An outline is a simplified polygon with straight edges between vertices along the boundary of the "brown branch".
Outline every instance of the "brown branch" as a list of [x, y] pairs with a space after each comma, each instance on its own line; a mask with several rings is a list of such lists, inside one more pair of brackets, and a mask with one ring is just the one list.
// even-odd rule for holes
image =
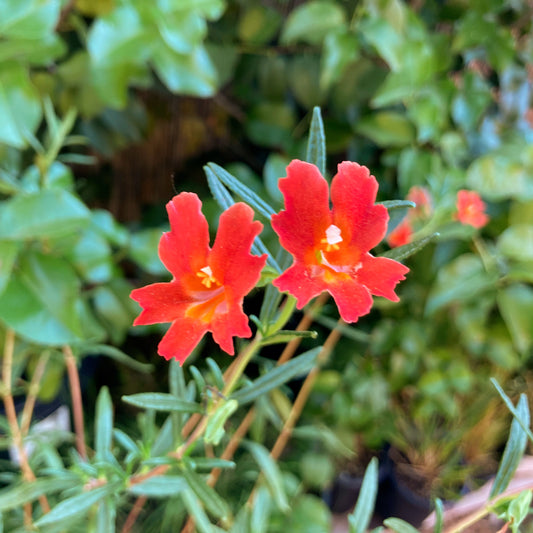
[[63, 352], [68, 375], [71, 394], [73, 411], [73, 415], [76, 438], [76, 446], [79, 454], [83, 459], [87, 459], [87, 454], [85, 442], [84, 416], [81, 389], [77, 364], [72, 351], [69, 345], [63, 345]]

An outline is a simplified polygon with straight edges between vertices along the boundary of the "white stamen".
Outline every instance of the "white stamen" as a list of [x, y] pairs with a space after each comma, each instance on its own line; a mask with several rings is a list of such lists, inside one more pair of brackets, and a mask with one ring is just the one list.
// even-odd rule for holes
[[212, 278], [213, 274], [211, 268], [208, 266], [205, 267], [200, 269], [200, 271], [204, 273], [210, 278]]
[[341, 236], [341, 229], [338, 227], [332, 224], [326, 230], [326, 241], [328, 245], [334, 245], [338, 243], [343, 241], [343, 238]]

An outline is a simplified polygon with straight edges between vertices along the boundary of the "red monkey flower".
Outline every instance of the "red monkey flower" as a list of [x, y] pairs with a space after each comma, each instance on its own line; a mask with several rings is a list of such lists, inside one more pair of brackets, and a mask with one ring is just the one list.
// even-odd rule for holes
[[431, 194], [429, 192], [425, 187], [419, 186], [412, 186], [408, 192], [406, 199], [415, 203], [416, 207], [412, 209], [409, 213], [412, 218], [427, 218], [431, 215], [433, 211]]
[[328, 184], [315, 165], [296, 160], [287, 166], [287, 177], [278, 181], [285, 200], [285, 210], [272, 216], [272, 226], [280, 238], [281, 245], [293, 255], [294, 264], [272, 283], [281, 291], [286, 291], [297, 298], [297, 307], [302, 308], [310, 299], [327, 290], [336, 301], [341, 317], [347, 322], [355, 322], [361, 316], [369, 312], [373, 303], [372, 295], [385, 297], [393, 301], [400, 300], [394, 291], [396, 284], [403, 279], [409, 268], [389, 258], [373, 256], [368, 252], [384, 238], [389, 217], [386, 207], [374, 204], [378, 187], [377, 182], [366, 167], [350, 162], [341, 163], [331, 185], [332, 210], [329, 204]]
[[174, 358], [183, 363], [207, 331], [211, 332], [215, 341], [230, 355], [234, 354], [233, 337], [251, 337], [247, 318], [242, 309], [243, 297], [257, 284], [267, 256], [258, 257], [249, 254], [253, 241], [262, 229], [262, 223], [253, 220], [253, 209], [242, 203], [234, 204], [220, 216], [219, 228], [213, 247], [209, 247], [209, 234], [207, 221], [201, 211], [201, 202], [197, 195], [192, 193], [180, 193], [166, 205], [171, 229], [162, 235], [159, 245], [159, 257], [174, 277], [170, 282], [153, 284], [132, 291], [131, 297], [139, 303], [143, 309], [133, 325], [144, 325], [171, 321], [171, 326], [158, 345], [158, 353], [167, 360]]
[[410, 221], [406, 216], [402, 221], [395, 229], [390, 232], [386, 239], [391, 247], [397, 247], [405, 245], [411, 242], [412, 237], [413, 233], [413, 229]]
[[488, 224], [489, 218], [485, 213], [486, 205], [476, 191], [459, 190], [457, 194], [457, 208], [456, 219], [463, 224], [471, 225], [475, 228], [480, 228]]

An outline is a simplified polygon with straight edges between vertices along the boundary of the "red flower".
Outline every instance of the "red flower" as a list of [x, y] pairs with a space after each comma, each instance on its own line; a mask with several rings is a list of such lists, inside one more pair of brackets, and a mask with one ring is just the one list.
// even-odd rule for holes
[[411, 223], [408, 217], [405, 217], [402, 221], [387, 237], [387, 241], [391, 247], [398, 247], [410, 243], [412, 238], [413, 230]]
[[297, 298], [297, 307], [301, 308], [312, 298], [326, 290], [335, 298], [341, 317], [347, 322], [355, 322], [361, 316], [369, 312], [373, 303], [372, 295], [382, 296], [394, 301], [400, 300], [393, 290], [408, 271], [407, 267], [391, 259], [373, 256], [368, 252], [382, 240], [386, 232], [388, 220], [388, 212], [384, 206], [374, 204], [378, 187], [377, 182], [367, 168], [351, 162], [341, 163], [331, 185], [332, 210], [329, 205], [328, 185], [316, 166], [295, 159], [287, 168], [287, 177], [280, 180], [279, 185], [285, 199], [285, 210], [272, 216], [272, 226], [279, 236], [281, 245], [294, 256], [294, 264], [272, 283], [282, 291], [287, 291]]
[[412, 186], [408, 192], [406, 199], [415, 203], [416, 207], [409, 211], [409, 215], [413, 218], [427, 218], [431, 215], [433, 211], [431, 194], [429, 192], [425, 187], [417, 186]]
[[174, 358], [183, 363], [207, 331], [211, 331], [214, 339], [225, 352], [234, 355], [233, 336], [250, 338], [251, 334], [247, 318], [242, 309], [243, 297], [256, 285], [267, 256], [258, 257], [250, 254], [250, 249], [254, 239], [261, 231], [262, 223], [253, 220], [253, 209], [242, 203], [234, 204], [220, 216], [219, 228], [213, 247], [209, 247], [209, 234], [207, 221], [201, 211], [201, 202], [196, 194], [183, 192], [166, 204], [171, 230], [162, 235], [159, 245], [159, 257], [173, 276], [172, 282], [157, 283], [133, 290], [130, 296], [139, 303], [143, 309], [133, 325], [144, 325], [162, 322], [173, 322], [159, 344], [157, 352], [167, 360]]
[[478, 193], [474, 191], [463, 190], [459, 190], [457, 194], [457, 208], [456, 219], [463, 224], [467, 224], [479, 229], [488, 223], [489, 219], [485, 212], [486, 205], [480, 197]]

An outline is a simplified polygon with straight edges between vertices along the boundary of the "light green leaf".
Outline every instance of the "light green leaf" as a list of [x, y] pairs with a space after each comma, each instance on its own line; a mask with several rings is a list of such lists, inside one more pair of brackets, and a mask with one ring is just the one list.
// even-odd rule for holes
[[97, 531], [101, 532], [110, 533], [114, 533], [116, 529], [116, 502], [110, 498], [107, 498], [100, 501], [96, 520], [97, 526]]
[[241, 41], [252, 44], [259, 45], [268, 43], [276, 34], [283, 20], [282, 15], [277, 11], [262, 5], [258, 4], [254, 5], [246, 6], [246, 10], [240, 18], [237, 30], [238, 35]]
[[52, 478], [40, 478], [32, 482], [25, 482], [19, 485], [13, 485], [0, 491], [0, 512], [8, 510], [21, 508], [24, 504], [35, 500], [41, 496], [73, 488], [81, 482], [75, 477], [61, 477], [57, 476]]
[[418, 530], [406, 522], [400, 519], [396, 518], [388, 518], [382, 523], [393, 531], [397, 533], [419, 533]]
[[283, 196], [278, 185], [278, 180], [286, 175], [286, 168], [290, 162], [289, 158], [276, 153], [271, 153], [267, 158], [263, 170], [263, 175], [265, 187], [269, 195], [275, 202], [280, 204], [283, 203]]
[[159, 275], [167, 273], [167, 271], [160, 259], [158, 253], [158, 245], [163, 233], [162, 228], [150, 228], [131, 234], [130, 245], [128, 252], [129, 256], [147, 272], [154, 275]]
[[218, 445], [225, 433], [225, 424], [231, 415], [235, 412], [238, 407], [238, 402], [233, 399], [229, 399], [221, 405], [217, 407], [216, 411], [209, 416], [204, 437], [204, 441], [209, 444]]
[[243, 444], [251, 454], [259, 466], [269, 488], [271, 495], [280, 511], [287, 512], [290, 510], [280, 470], [277, 464], [269, 454], [268, 450], [263, 445], [246, 440]]
[[90, 211], [83, 203], [67, 191], [58, 189], [49, 189], [36, 193], [24, 195], [19, 195], [4, 202], [0, 206], [0, 239], [18, 241], [27, 239], [48, 238], [58, 237], [74, 233], [89, 223]]
[[272, 503], [272, 499], [270, 494], [266, 487], [260, 486], [256, 491], [250, 517], [250, 533], [266, 533], [268, 527], [270, 514], [271, 514]]
[[0, 68], [0, 118], [0, 142], [20, 149], [26, 147], [29, 138], [35, 131], [40, 122], [42, 115], [41, 106], [37, 92], [29, 80], [27, 71], [19, 63], [11, 62], [2, 64]]
[[346, 20], [344, 11], [339, 4], [331, 1], [323, 0], [312, 0], [299, 6], [292, 11], [287, 18], [284, 25], [281, 36], [281, 41], [284, 45], [299, 41], [303, 41], [312, 44], [320, 44], [329, 32], [337, 29], [345, 24]]
[[180, 412], [199, 413], [203, 411], [202, 407], [198, 404], [181, 400], [170, 394], [162, 393], [138, 393], [131, 395], [121, 397], [123, 401], [134, 406], [146, 409], [152, 409], [157, 411], [170, 412], [176, 411]]
[[104, 237], [96, 231], [88, 227], [82, 234], [80, 239], [76, 243], [69, 251], [68, 256], [85, 281], [96, 284], [107, 282], [113, 277], [113, 265], [110, 246]]
[[498, 240], [498, 248], [500, 252], [508, 258], [520, 261], [533, 261], [533, 224], [515, 224], [506, 228], [500, 236]]
[[283, 343], [284, 344], [295, 338], [311, 338], [315, 339], [318, 337], [318, 333], [315, 331], [306, 331], [284, 330], [280, 330], [275, 333], [271, 335], [265, 337], [261, 339], [261, 346]]
[[64, 500], [59, 503], [48, 513], [35, 522], [35, 526], [42, 527], [56, 525], [64, 522], [71, 523], [75, 520], [80, 518], [88, 512], [92, 506], [99, 502], [104, 498], [115, 493], [120, 485], [116, 483], [111, 483], [106, 485], [77, 495]]
[[236, 465], [233, 461], [226, 460], [217, 458], [199, 457], [187, 457], [187, 464], [189, 464], [193, 470], [198, 471], [205, 471], [209, 472], [215, 468], [225, 468], [234, 469]]
[[391, 111], [381, 111], [372, 114], [361, 119], [355, 126], [356, 132], [369, 138], [378, 145], [384, 147], [390, 146], [399, 147], [409, 145], [415, 138], [415, 129], [409, 120], [402, 114]]
[[309, 133], [309, 136], [307, 148], [306, 161], [317, 166], [322, 175], [325, 176], [326, 168], [326, 144], [323, 121], [322, 120], [321, 111], [319, 107], [314, 107]]
[[281, 365], [275, 367], [249, 385], [232, 394], [232, 398], [238, 401], [239, 405], [243, 405], [252, 401], [296, 377], [308, 373], [313, 367], [317, 357], [322, 347], [318, 346]]
[[196, 527], [200, 533], [214, 533], [214, 527], [211, 523], [202, 506], [198, 500], [194, 492], [190, 489], [181, 490], [181, 495], [186, 508], [190, 516], [194, 516]]
[[59, 17], [61, 6], [61, 0], [3, 0], [0, 4], [0, 33], [4, 38], [13, 39], [26, 39], [34, 41], [38, 41], [45, 38], [54, 31], [56, 25]]
[[149, 478], [139, 483], [132, 485], [127, 489], [129, 493], [139, 496], [143, 495], [144, 496], [156, 498], [166, 498], [175, 496], [181, 493], [188, 486], [185, 480], [182, 476], [170, 475], [166, 475], [162, 476], [157, 476]]
[[341, 78], [349, 64], [358, 58], [359, 52], [359, 42], [357, 38], [354, 34], [344, 29], [337, 31], [328, 32], [324, 41], [324, 48], [322, 58], [320, 80], [320, 85], [323, 89], [327, 89]]
[[96, 401], [95, 426], [95, 451], [100, 460], [105, 460], [111, 453], [113, 433], [113, 406], [108, 388], [104, 386], [101, 388]]
[[[514, 474], [525, 452], [528, 441], [527, 435], [516, 418], [512, 422], [508, 441], [501, 459], [499, 468], [493, 483], [489, 497], [492, 498], [500, 494], [506, 489]], [[528, 401], [526, 395], [522, 393], [516, 408], [517, 413], [521, 421], [528, 427], [530, 423], [530, 415], [528, 405]]]
[[8, 282], [12, 271], [12, 268], [20, 248], [20, 243], [9, 241], [0, 241], [0, 294], [1, 294]]
[[363, 480], [357, 503], [353, 512], [348, 518], [350, 527], [350, 533], [365, 533], [372, 517], [377, 494], [378, 484], [378, 461], [375, 456], [367, 466]]

